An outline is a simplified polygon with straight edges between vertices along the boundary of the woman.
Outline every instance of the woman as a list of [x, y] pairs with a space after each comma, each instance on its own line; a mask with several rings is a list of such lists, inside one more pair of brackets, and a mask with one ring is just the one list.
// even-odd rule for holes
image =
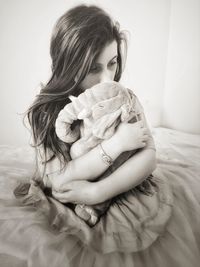
[[[114, 25], [108, 16], [100, 9], [96, 7], [92, 7], [80, 6], [64, 14], [57, 23], [53, 35], [51, 45], [52, 69], [53, 70], [52, 77], [46, 87], [44, 87], [32, 106], [29, 110], [28, 115], [33, 131], [35, 144], [40, 145], [40, 149], [39, 154], [42, 156], [40, 161], [44, 162], [44, 178], [48, 185], [53, 187], [54, 191], [54, 197], [63, 202], [74, 202], [86, 204], [97, 204], [129, 190], [142, 182], [142, 180], [149, 176], [155, 168], [155, 152], [153, 140], [147, 126], [143, 127], [141, 123], [120, 125], [115, 136], [112, 138], [103, 142], [102, 146], [111, 159], [115, 160], [122, 152], [139, 148], [145, 148], [126, 164], [134, 169], [134, 178], [132, 172], [126, 174], [129, 167], [124, 167], [117, 176], [117, 171], [104, 182], [92, 183], [85, 182], [95, 179], [107, 169], [107, 165], [101, 161], [99, 147], [75, 161], [68, 159], [69, 155], [68, 146], [57, 138], [54, 128], [56, 119], [59, 111], [69, 100], [69, 95], [76, 95], [96, 84], [107, 81], [119, 81], [122, 71], [122, 62], [123, 60], [121, 48], [123, 42], [125, 42], [125, 38], [119, 30], [118, 25]], [[65, 192], [59, 193], [60, 189], [69, 181], [73, 181], [67, 184]], [[60, 165], [62, 161], [65, 166], [64, 171], [60, 172]], [[124, 175], [128, 177], [123, 179], [123, 185], [120, 177]], [[110, 187], [109, 183], [113, 184], [113, 180], [115, 183], [115, 187]], [[53, 155], [46, 155], [47, 151]], [[72, 180], [86, 180], [76, 182]], [[141, 113], [143, 108], [138, 107]], [[147, 124], [144, 120], [142, 124]], [[138, 102], [135, 106], [139, 106]], [[42, 170], [42, 164], [40, 166]]]
[[[8, 254], [10, 259], [22, 266], [71, 266], [75, 267], [82, 266], [127, 266], [147, 267], [163, 266], [167, 267], [172, 266], [195, 266], [199, 262], [198, 249], [192, 234], [188, 234], [191, 229], [196, 230], [198, 219], [194, 216], [190, 219], [188, 213], [184, 215], [185, 209], [180, 204], [173, 206], [173, 198], [172, 189], [160, 173], [154, 180], [147, 179], [155, 168], [155, 149], [153, 139], [146, 123], [142, 108], [136, 96], [137, 111], [141, 116], [141, 122], [135, 123], [121, 123], [112, 137], [102, 142], [103, 154], [114, 162], [122, 152], [137, 149], [136, 153], [119, 168], [105, 179], [97, 182], [91, 182], [97, 177], [104, 173], [108, 167], [102, 155], [102, 148], [96, 147], [79, 158], [71, 160], [69, 156], [70, 145], [64, 143], [58, 139], [55, 133], [55, 121], [59, 112], [68, 102], [69, 95], [77, 96], [86, 89], [96, 84], [106, 81], [119, 81], [122, 73], [123, 58], [121, 49], [124, 39], [118, 25], [113, 23], [109, 16], [99, 7], [81, 5], [70, 10], [59, 19], [54, 29], [51, 42], [52, 75], [48, 83], [41, 91], [28, 111], [28, 117], [32, 129], [34, 145], [37, 150], [38, 165], [40, 173], [30, 183], [21, 185], [15, 190], [15, 195], [20, 199], [4, 203], [8, 209], [0, 210], [6, 224], [1, 220], [1, 237], [6, 240], [1, 246], [1, 253]], [[72, 204], [79, 203], [93, 205], [112, 198], [113, 202], [107, 212], [92, 229], [89, 225], [74, 213]], [[136, 190], [136, 185], [141, 185], [140, 190]], [[181, 220], [185, 221], [182, 227]], [[74, 127], [80, 127], [77, 123]], [[64, 184], [65, 190], [61, 190]]]

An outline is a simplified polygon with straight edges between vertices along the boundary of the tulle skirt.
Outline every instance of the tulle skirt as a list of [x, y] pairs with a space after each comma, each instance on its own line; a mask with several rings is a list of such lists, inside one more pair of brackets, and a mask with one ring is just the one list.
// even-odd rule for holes
[[90, 267], [94, 266], [123, 267], [193, 267], [199, 266], [200, 258], [200, 202], [195, 190], [199, 184], [197, 179], [184, 179], [184, 173], [177, 173], [177, 168], [173, 165], [169, 168], [162, 168], [162, 161], [154, 173], [154, 180], [156, 187], [152, 186], [152, 194], [148, 195], [132, 190], [116, 198], [107, 212], [96, 226], [91, 228], [74, 213], [70, 206], [61, 204], [51, 197], [47, 196], [38, 184], [34, 182], [27, 183], [28, 193], [21, 197], [17, 198], [12, 193], [20, 181], [8, 178], [2, 190], [1, 188], [0, 215], [0, 267], [16, 266], [43, 267], [49, 266], [54, 267]]

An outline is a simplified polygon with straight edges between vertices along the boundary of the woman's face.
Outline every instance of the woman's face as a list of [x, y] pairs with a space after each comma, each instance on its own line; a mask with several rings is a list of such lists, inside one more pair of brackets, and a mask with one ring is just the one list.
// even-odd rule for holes
[[99, 83], [109, 81], [113, 81], [114, 79], [117, 67], [117, 55], [118, 57], [117, 48], [117, 43], [114, 39], [114, 41], [106, 45], [105, 46], [95, 62], [93, 64], [91, 67], [90, 71], [81, 83], [80, 86], [82, 90], [85, 90]]

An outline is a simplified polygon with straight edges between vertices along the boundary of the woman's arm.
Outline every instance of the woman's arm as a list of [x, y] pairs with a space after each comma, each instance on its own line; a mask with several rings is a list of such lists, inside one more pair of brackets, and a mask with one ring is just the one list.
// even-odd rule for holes
[[[102, 159], [101, 154], [100, 147], [98, 146], [96, 147], [80, 157], [69, 161], [65, 167], [61, 166], [60, 159], [56, 158], [46, 163], [46, 170], [43, 170], [43, 164], [41, 163], [44, 158], [43, 154], [41, 155], [43, 152], [40, 148], [40, 153], [41, 156], [39, 161], [39, 165], [40, 173], [44, 173], [44, 182], [47, 187], [51, 187], [56, 190], [60, 190], [67, 182], [75, 180], [90, 180], [94, 179], [103, 173], [108, 167]], [[105, 150], [109, 151], [109, 155], [112, 159], [116, 159], [123, 151], [121, 146], [118, 146], [117, 142], [117, 138], [114, 136], [107, 140], [104, 140], [102, 144]]]
[[98, 197], [97, 201], [100, 203], [106, 200], [125, 192], [138, 185], [152, 173], [156, 167], [155, 151], [151, 149], [146, 149], [144, 148], [127, 161], [119, 168], [107, 178], [96, 183], [96, 189], [98, 192]]
[[[99, 146], [97, 146], [90, 151], [84, 155], [76, 159], [69, 161], [64, 169], [61, 170], [60, 161], [56, 158], [48, 163], [47, 164], [45, 172], [46, 181], [45, 183], [47, 187], [51, 187], [58, 191], [64, 190], [65, 186], [69, 181], [80, 180], [94, 180], [106, 170], [108, 166], [103, 159], [101, 154], [101, 150]], [[145, 145], [144, 141], [147, 141], [148, 137], [147, 133], [147, 129], [141, 126], [141, 122], [132, 124], [130, 123], [122, 123], [117, 129], [115, 134], [109, 139], [105, 140], [101, 143], [103, 148], [108, 155], [114, 160], [119, 156], [122, 152], [139, 148], [144, 147]]]
[[53, 191], [53, 196], [61, 202], [66, 203], [80, 203], [84, 204], [93, 205], [104, 202], [104, 201], [120, 194], [129, 190], [133, 188], [139, 184], [151, 174], [155, 168], [155, 150], [151, 149], [143, 149], [137, 153], [113, 173], [109, 176], [102, 180], [97, 182], [91, 182], [80, 180], [72, 181], [66, 184], [64, 190], [58, 191]]

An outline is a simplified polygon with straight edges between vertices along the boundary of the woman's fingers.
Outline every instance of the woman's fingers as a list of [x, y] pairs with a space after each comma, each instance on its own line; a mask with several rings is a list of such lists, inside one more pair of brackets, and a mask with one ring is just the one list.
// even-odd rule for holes
[[65, 203], [82, 203], [92, 205], [98, 203], [96, 202], [97, 200], [96, 187], [95, 183], [93, 183], [83, 180], [74, 180], [76, 181], [67, 182], [69, 183], [65, 184], [65, 191], [56, 191], [56, 190], [52, 192], [53, 197], [59, 201]]
[[145, 126], [143, 129], [142, 127], [142, 133], [144, 134], [148, 134], [148, 130]]
[[143, 120], [142, 122], [141, 120], [136, 122], [135, 121], [134, 125], [137, 125], [141, 128], [145, 127], [144, 126]]
[[144, 134], [143, 136], [143, 140], [148, 140], [149, 136], [150, 135]]
[[141, 143], [140, 149], [141, 148], [146, 146], [146, 142], [144, 141], [142, 142]]
[[141, 140], [141, 144], [143, 147], [147, 145], [146, 144], [149, 138], [149, 135], [146, 134], [142, 136]]

